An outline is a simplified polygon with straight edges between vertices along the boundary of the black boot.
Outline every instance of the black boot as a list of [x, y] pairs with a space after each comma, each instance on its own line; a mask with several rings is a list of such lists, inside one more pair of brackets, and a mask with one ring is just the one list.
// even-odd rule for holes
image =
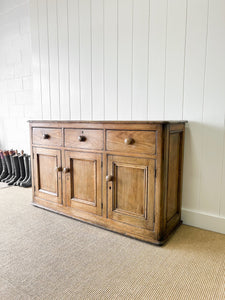
[[28, 173], [29, 173], [29, 177], [27, 181], [21, 183], [21, 186], [27, 188], [32, 186], [32, 177], [31, 162], [31, 158], [29, 154], [28, 159], [29, 163], [28, 164], [29, 168]]
[[21, 153], [22, 154], [18, 156], [19, 161], [20, 173], [20, 178], [13, 184], [17, 186], [19, 185], [20, 187], [20, 183], [25, 179], [25, 173], [24, 158], [24, 152], [22, 149]]
[[22, 183], [26, 182], [29, 178], [29, 159], [27, 154], [26, 153], [23, 157], [24, 161], [25, 174], [25, 178], [20, 182], [20, 186], [22, 186]]
[[11, 181], [12, 181], [15, 176], [15, 168], [13, 158], [14, 155], [16, 155], [16, 152], [12, 151], [14, 152], [10, 155], [10, 159], [12, 168], [12, 172], [11, 177], [6, 180], [5, 179], [5, 183], [7, 183]]
[[8, 151], [4, 151], [3, 154], [1, 151], [1, 156], [3, 169], [1, 174], [0, 177], [0, 181], [1, 181], [7, 177], [8, 175], [8, 171], [6, 163], [5, 157], [9, 155], [9, 152]]
[[[0, 157], [0, 174], [1, 174], [3, 170], [2, 159], [0, 155]], [[1, 150], [0, 152], [2, 152]]]
[[10, 149], [9, 154], [8, 156], [5, 156], [5, 159], [8, 172], [8, 176], [1, 181], [3, 182], [7, 182], [12, 176], [12, 163], [11, 156], [15, 154], [15, 153], [12, 149], [11, 151]]
[[8, 181], [8, 185], [12, 185], [20, 178], [20, 174], [19, 161], [18, 155], [14, 155], [12, 158], [14, 163], [15, 171], [15, 175], [13, 179], [9, 182]]

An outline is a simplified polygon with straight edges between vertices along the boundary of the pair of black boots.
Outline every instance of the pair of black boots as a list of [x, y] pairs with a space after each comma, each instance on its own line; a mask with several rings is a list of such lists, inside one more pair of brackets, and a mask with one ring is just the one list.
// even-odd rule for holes
[[0, 151], [0, 181], [3, 182], [7, 183], [9, 185], [15, 185], [27, 188], [27, 187], [31, 187], [32, 183], [31, 168], [31, 160], [30, 155], [25, 154], [22, 150], [20, 155], [18, 152], [13, 150], [9, 150], [11, 151]]

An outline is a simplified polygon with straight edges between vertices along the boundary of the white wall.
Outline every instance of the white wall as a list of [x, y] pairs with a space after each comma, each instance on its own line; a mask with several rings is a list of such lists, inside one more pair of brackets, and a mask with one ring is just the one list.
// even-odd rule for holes
[[189, 120], [186, 137], [184, 175], [183, 202], [183, 219], [185, 223], [225, 233], [225, 0], [73, 0], [31, 0], [31, 17], [33, 56], [33, 82], [34, 94], [33, 101], [35, 119], [132, 120], [185, 119]]
[[28, 131], [28, 125], [25, 121], [31, 117], [31, 111], [33, 110], [32, 91], [32, 68], [31, 64], [32, 56], [30, 30], [30, 25], [29, 2], [24, 0], [1, 0], [0, 3], [0, 148], [15, 148], [19, 150], [23, 149], [29, 152]]

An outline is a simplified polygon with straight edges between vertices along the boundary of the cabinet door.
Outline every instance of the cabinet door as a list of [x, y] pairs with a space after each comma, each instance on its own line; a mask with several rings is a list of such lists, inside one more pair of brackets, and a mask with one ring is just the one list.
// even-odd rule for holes
[[154, 198], [155, 176], [155, 160], [151, 159], [108, 155], [108, 175], [106, 179], [108, 182], [107, 191], [108, 189], [108, 217], [112, 219], [138, 227], [153, 230], [154, 228]]
[[96, 214], [101, 216], [101, 182], [102, 178], [101, 171], [101, 154], [91, 153], [84, 153], [72, 151], [65, 151], [65, 160], [67, 171], [65, 181], [66, 186], [66, 190], [67, 206], [80, 210]]
[[53, 149], [38, 148], [34, 147], [33, 150], [34, 158], [33, 156], [34, 172], [34, 195], [43, 199], [57, 203], [62, 204], [61, 175], [62, 166], [61, 163], [61, 151]]

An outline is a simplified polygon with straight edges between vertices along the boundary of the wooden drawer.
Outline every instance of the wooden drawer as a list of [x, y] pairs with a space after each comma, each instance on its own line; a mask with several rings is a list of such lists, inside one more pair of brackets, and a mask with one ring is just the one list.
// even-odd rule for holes
[[93, 150], [103, 150], [103, 130], [99, 129], [95, 130], [89, 129], [65, 129], [65, 147], [70, 148], [88, 149]]
[[144, 153], [152, 155], [156, 154], [156, 131], [139, 131], [119, 130], [107, 130], [106, 141], [106, 150], [110, 151], [129, 152]]
[[51, 128], [33, 128], [32, 133], [33, 144], [37, 145], [50, 146], [62, 146], [62, 131], [61, 129]]

